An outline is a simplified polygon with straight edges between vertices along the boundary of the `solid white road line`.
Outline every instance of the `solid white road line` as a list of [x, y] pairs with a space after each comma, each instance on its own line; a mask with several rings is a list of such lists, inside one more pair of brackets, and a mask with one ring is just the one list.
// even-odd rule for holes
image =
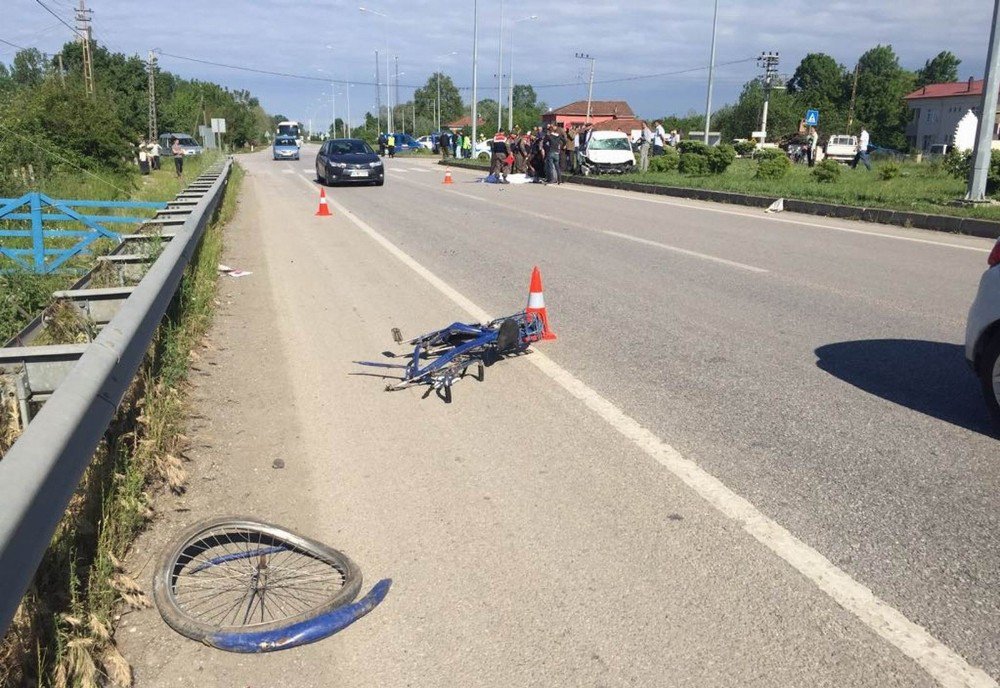
[[[817, 551], [803, 542], [691, 460], [685, 458], [674, 448], [558, 364], [537, 350], [527, 360], [631, 442], [683, 482], [719, 512], [739, 523], [746, 532], [798, 571], [818, 588], [874, 632], [916, 662], [941, 685], [950, 688], [998, 688], [998, 683], [982, 670], [969, 664], [962, 656], [935, 638], [926, 630], [880, 599], [867, 587], [856, 581]], [[354, 225], [461, 308], [477, 321], [486, 322], [492, 319], [489, 314], [423, 266], [334, 199], [329, 199], [329, 203]], [[303, 180], [312, 190], [315, 185], [303, 176]]]
[[734, 210], [649, 198], [623, 193], [612, 193], [583, 188], [570, 184], [560, 187], [571, 191], [620, 198], [634, 201], [672, 206], [751, 218], [768, 220], [772, 222], [804, 226], [848, 233], [858, 234], [965, 250], [988, 253], [992, 249], [912, 237], [901, 236], [887, 233], [848, 228], [794, 219], [776, 217], [772, 215], [766, 215], [761, 212], [756, 214]]
[[[607, 235], [653, 246], [666, 250], [704, 260], [757, 273], [768, 273], [770, 270], [690, 250], [640, 238], [630, 235], [599, 228], [561, 218], [540, 213], [515, 205], [508, 205], [496, 202], [489, 199], [455, 190], [450, 190], [446, 193], [495, 205], [510, 211], [532, 216], [560, 226], [572, 226], [587, 231], [600, 232]], [[426, 186], [420, 183], [411, 181], [415, 186]]]

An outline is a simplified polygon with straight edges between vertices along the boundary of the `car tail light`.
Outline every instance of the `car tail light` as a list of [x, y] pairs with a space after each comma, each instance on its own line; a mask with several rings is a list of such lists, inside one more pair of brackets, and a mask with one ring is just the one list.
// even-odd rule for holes
[[1000, 265], [1000, 240], [998, 240], [990, 254], [988, 258], [988, 263], [990, 267]]

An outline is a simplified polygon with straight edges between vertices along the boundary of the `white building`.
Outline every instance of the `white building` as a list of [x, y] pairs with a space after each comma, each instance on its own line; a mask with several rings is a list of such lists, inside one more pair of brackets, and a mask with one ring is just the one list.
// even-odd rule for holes
[[[910, 116], [906, 129], [907, 140], [911, 147], [926, 152], [934, 145], [942, 144], [950, 146], [959, 120], [970, 110], [978, 117], [983, 91], [983, 81], [971, 79], [965, 82], [930, 84], [905, 96]], [[994, 140], [998, 139], [998, 132], [994, 130]]]

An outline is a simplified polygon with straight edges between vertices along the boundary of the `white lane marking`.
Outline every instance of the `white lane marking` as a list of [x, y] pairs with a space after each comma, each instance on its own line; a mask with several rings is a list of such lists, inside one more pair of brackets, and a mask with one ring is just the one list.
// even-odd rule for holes
[[[817, 551], [794, 536], [786, 529], [765, 515], [749, 502], [628, 415], [618, 407], [542, 353], [536, 350], [527, 360], [567, 392], [582, 402], [600, 418], [683, 482], [719, 512], [741, 524], [744, 530], [791, 566], [870, 629], [917, 663], [941, 685], [947, 688], [998, 688], [998, 683], [982, 670], [971, 665], [956, 652], [935, 638], [926, 630], [880, 599], [867, 587], [853, 579]], [[483, 323], [491, 320], [491, 316], [383, 236], [337, 201], [329, 198], [329, 203], [358, 228], [475, 319]], [[303, 181], [311, 188], [315, 185], [302, 176]]]
[[408, 171], [422, 173], [423, 173], [430, 171], [424, 168], [408, 168]]
[[[562, 226], [572, 226], [586, 231], [599, 232], [607, 235], [653, 246], [680, 254], [758, 273], [768, 273], [770, 270], [694, 251], [649, 240], [609, 230], [604, 230], [581, 223], [528, 210], [524, 208], [496, 202], [489, 199], [455, 190], [450, 190], [446, 193], [499, 206], [509, 210], [541, 219]], [[418, 186], [427, 186], [416, 182], [410, 182]]]
[[282, 173], [289, 174], [295, 174], [295, 169], [286, 168], [285, 169], [281, 169]]
[[768, 273], [769, 271], [765, 269], [689, 250], [609, 230], [603, 230], [604, 234], [660, 248], [666, 250], [707, 260], [757, 273]]
[[617, 194], [583, 188], [571, 184], [562, 186], [567, 190], [642, 202], [672, 206], [738, 216], [755, 219], [762, 219], [778, 223], [791, 224], [836, 231], [911, 242], [979, 252], [989, 253], [991, 249], [932, 240], [901, 236], [893, 234], [841, 227], [819, 223], [776, 217], [772, 215], [754, 214], [733, 210], [641, 197], [628, 194]]

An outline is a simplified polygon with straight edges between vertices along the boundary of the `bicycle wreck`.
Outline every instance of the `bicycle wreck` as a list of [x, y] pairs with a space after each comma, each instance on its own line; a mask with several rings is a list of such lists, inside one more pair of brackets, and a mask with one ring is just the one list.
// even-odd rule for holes
[[[527, 353], [530, 345], [542, 340], [556, 339], [556, 335], [549, 328], [539, 269], [535, 267], [532, 274], [527, 308], [516, 314], [492, 320], [486, 323], [465, 323], [457, 322], [411, 340], [407, 343], [414, 347], [406, 364], [372, 361], [353, 361], [359, 365], [394, 370], [401, 372], [400, 381], [386, 386], [386, 391], [396, 391], [416, 385], [428, 385], [431, 391], [444, 392], [446, 402], [450, 400], [450, 388], [467, 374], [469, 367], [476, 366], [479, 381], [485, 380], [485, 368], [502, 359]], [[398, 328], [393, 328], [393, 339], [398, 344], [403, 344], [403, 339]], [[395, 359], [396, 354], [386, 353]]]

